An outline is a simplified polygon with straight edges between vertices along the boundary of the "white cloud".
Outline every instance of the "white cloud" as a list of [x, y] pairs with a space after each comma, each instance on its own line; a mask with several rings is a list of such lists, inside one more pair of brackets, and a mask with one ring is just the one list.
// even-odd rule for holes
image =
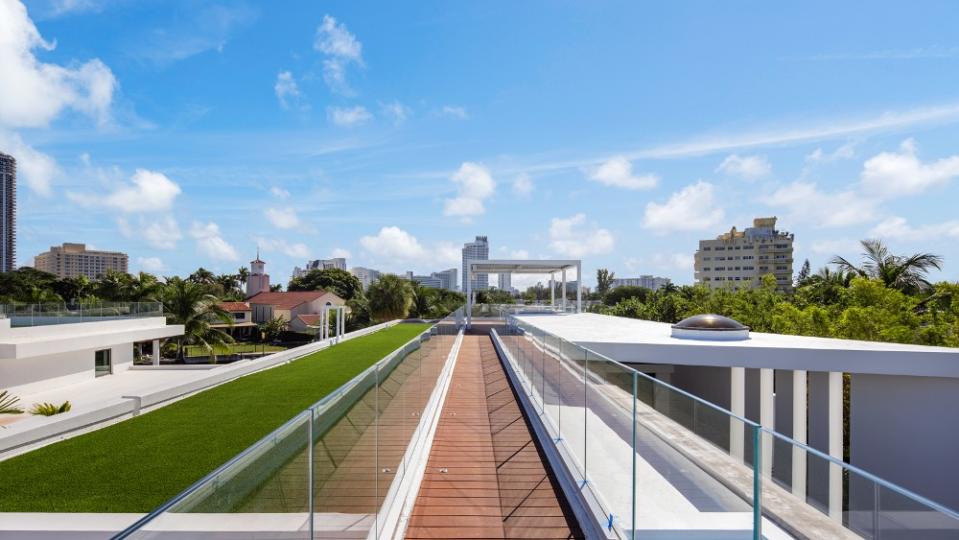
[[130, 54], [163, 65], [182, 60], [211, 51], [222, 52], [233, 34], [254, 22], [258, 16], [257, 10], [249, 5], [237, 2], [232, 5], [211, 4], [204, 7], [200, 6], [186, 12], [185, 16], [178, 18], [169, 26], [155, 28], [149, 31], [136, 33], [136, 41], [128, 46]]
[[18, 178], [23, 180], [30, 190], [37, 194], [45, 197], [51, 195], [53, 182], [61, 173], [56, 161], [50, 156], [36, 150], [24, 142], [18, 134], [11, 132], [6, 132], [0, 129], [0, 149], [17, 159]]
[[272, 196], [278, 199], [286, 199], [290, 196], [290, 192], [288, 190], [281, 188], [277, 186], [270, 187], [270, 192]]
[[708, 182], [698, 181], [697, 183], [687, 186], [680, 191], [672, 194], [668, 200], [664, 203], [649, 202], [646, 206], [642, 227], [662, 233], [673, 231], [689, 231], [709, 229], [714, 227], [722, 221], [725, 215], [724, 210], [714, 199], [714, 186]]
[[848, 142], [841, 145], [831, 152], [826, 152], [820, 146], [806, 156], [805, 161], [808, 163], [825, 163], [854, 158], [856, 154], [855, 150], [856, 142]]
[[264, 215], [273, 226], [282, 229], [291, 229], [297, 227], [300, 223], [300, 222], [297, 212], [292, 208], [275, 208], [271, 207], [264, 210]]
[[326, 57], [323, 62], [324, 68], [324, 80], [332, 91], [349, 95], [351, 90], [346, 80], [346, 68], [351, 62], [363, 67], [362, 50], [362, 44], [354, 35], [349, 32], [344, 24], [338, 24], [335, 18], [325, 15], [322, 23], [317, 29], [314, 45], [314, 49], [323, 53]]
[[190, 235], [196, 242], [197, 249], [201, 254], [212, 258], [216, 260], [231, 261], [237, 261], [239, 257], [234, 247], [225, 240], [222, 236], [218, 225], [213, 222], [204, 223], [195, 221], [191, 226]]
[[129, 183], [124, 183], [114, 188], [113, 192], [103, 195], [71, 192], [67, 194], [69, 198], [85, 206], [104, 206], [128, 213], [145, 212], [165, 212], [171, 209], [176, 198], [182, 191], [180, 186], [161, 173], [144, 169], [137, 169], [130, 179]]
[[396, 226], [382, 227], [378, 234], [374, 236], [364, 236], [359, 240], [362, 247], [375, 257], [383, 259], [397, 259], [403, 261], [412, 261], [421, 260], [427, 255], [427, 251], [414, 236]]
[[587, 225], [585, 214], [579, 213], [569, 218], [552, 218], [549, 233], [551, 250], [563, 255], [577, 258], [589, 255], [597, 255], [611, 252], [615, 243], [612, 233], [606, 229], [600, 228], [594, 225]]
[[343, 248], [334, 248], [331, 253], [332, 258], [343, 258], [348, 259], [352, 258], [351, 252]]
[[475, 216], [482, 215], [485, 211], [484, 201], [494, 193], [496, 184], [487, 168], [479, 164], [471, 162], [464, 162], [457, 171], [450, 179], [453, 184], [457, 186], [458, 190], [456, 197], [444, 200], [444, 216], [457, 216], [467, 220]]
[[311, 254], [309, 249], [304, 243], [290, 243], [283, 239], [260, 237], [255, 237], [254, 239], [258, 247], [267, 252], [278, 252], [291, 258], [304, 259], [308, 259]]
[[166, 270], [166, 266], [160, 258], [156, 257], [139, 257], [137, 260], [138, 265], [142, 271], [155, 274]]
[[517, 250], [512, 250], [509, 255], [511, 259], [520, 260], [529, 259], [530, 255], [528, 251], [523, 249], [519, 249]]
[[622, 156], [614, 156], [604, 162], [589, 173], [589, 179], [605, 185], [634, 190], [650, 189], [656, 186], [659, 180], [658, 176], [651, 174], [634, 175], [633, 166], [629, 160]]
[[[855, 251], [859, 251], [861, 247], [858, 241], [848, 238], [831, 239], [813, 241], [810, 248], [813, 253], [819, 255], [833, 255]], [[794, 250], [798, 252], [799, 250], [798, 246], [794, 242]]]
[[649, 273], [651, 269], [671, 271], [692, 271], [694, 267], [694, 259], [693, 255], [685, 253], [656, 253], [648, 257], [642, 258], [631, 257], [624, 260], [624, 264], [628, 271], [635, 273]]
[[33, 53], [34, 49], [53, 50], [56, 44], [44, 40], [28, 15], [24, 4], [14, 0], [0, 1], [0, 64], [3, 70], [3, 82], [0, 86], [0, 127], [42, 127], [47, 125], [65, 109], [70, 108], [93, 118], [102, 125], [110, 120], [110, 109], [117, 82], [111, 70], [99, 58], [82, 63], [73, 63], [68, 67], [40, 62]]
[[380, 103], [380, 106], [382, 113], [393, 121], [394, 125], [399, 125], [405, 122], [412, 113], [411, 109], [397, 100], [387, 103]]
[[917, 158], [915, 142], [910, 138], [901, 143], [899, 152], [883, 152], [871, 158], [864, 163], [861, 179], [864, 192], [878, 195], [883, 198], [892, 198], [905, 195], [917, 194], [936, 186], [944, 185], [959, 175], [959, 154], [930, 163], [923, 163]]
[[763, 156], [740, 156], [737, 154], [731, 154], [725, 158], [717, 168], [716, 171], [729, 176], [733, 176], [741, 178], [745, 180], [755, 180], [765, 176], [771, 172], [772, 168], [767, 159]]
[[469, 118], [469, 114], [465, 108], [461, 106], [445, 105], [440, 109], [440, 114], [447, 117], [461, 120], [465, 120]]
[[329, 107], [327, 110], [329, 120], [338, 126], [345, 127], [351, 127], [360, 125], [368, 121], [372, 118], [372, 114], [363, 106], [356, 106], [352, 107]]
[[525, 173], [519, 173], [514, 180], [512, 186], [513, 192], [518, 195], [525, 197], [530, 195], [535, 189], [534, 183], [529, 175]]
[[890, 217], [881, 222], [871, 229], [869, 234], [873, 237], [884, 239], [905, 240], [921, 240], [928, 241], [939, 238], [959, 238], [959, 220], [950, 220], [940, 223], [917, 226], [910, 225], [906, 219], [901, 217]]
[[827, 193], [819, 190], [816, 184], [811, 182], [797, 181], [780, 188], [762, 201], [769, 205], [786, 209], [791, 222], [802, 222], [821, 227], [837, 227], [853, 225], [873, 220], [877, 212], [878, 201], [853, 190], [847, 190]]
[[295, 79], [290, 71], [279, 72], [274, 87], [275, 94], [280, 104], [284, 109], [288, 109], [292, 105], [298, 104], [302, 98], [302, 94]]
[[434, 270], [438, 267], [457, 265], [461, 259], [460, 247], [450, 242], [439, 242], [431, 246], [426, 246], [410, 233], [395, 226], [382, 227], [376, 235], [368, 235], [360, 238], [360, 244], [370, 258], [383, 264], [391, 266], [393, 270], [406, 270], [411, 265], [418, 265], [424, 268], [430, 268]]
[[168, 250], [175, 248], [182, 235], [177, 222], [172, 216], [167, 215], [154, 220], [148, 219], [141, 216], [138, 220], [138, 224], [134, 226], [124, 217], [117, 218], [117, 223], [120, 231], [125, 237], [143, 240], [151, 247]]

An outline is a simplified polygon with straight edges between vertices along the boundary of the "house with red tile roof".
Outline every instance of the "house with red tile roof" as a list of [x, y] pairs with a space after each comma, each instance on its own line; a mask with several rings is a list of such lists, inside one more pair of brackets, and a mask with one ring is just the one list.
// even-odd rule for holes
[[319, 323], [319, 319], [325, 306], [344, 306], [346, 301], [334, 293], [324, 290], [316, 291], [266, 292], [258, 293], [245, 301], [251, 306], [253, 322], [259, 324], [279, 317], [288, 322], [290, 330], [300, 332], [313, 332], [313, 328]]
[[252, 313], [252, 308], [248, 302], [222, 302], [218, 305], [232, 317], [232, 324], [227, 324], [219, 321], [211, 326], [218, 328], [227, 332], [235, 338], [247, 338], [253, 331], [257, 325], [253, 320]]

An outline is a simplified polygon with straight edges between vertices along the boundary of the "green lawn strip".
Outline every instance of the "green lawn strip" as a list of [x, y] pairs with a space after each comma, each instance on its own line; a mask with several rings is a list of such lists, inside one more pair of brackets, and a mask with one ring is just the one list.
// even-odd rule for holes
[[[224, 346], [214, 346], [214, 352], [218, 355], [225, 355], [237, 353], [262, 352], [272, 352], [286, 350], [285, 347], [267, 344], [247, 343], [235, 343]], [[209, 354], [203, 347], [195, 345], [185, 346], [185, 351], [187, 356], [205, 356]]]
[[423, 324], [402, 324], [367, 336], [347, 341], [289, 364], [244, 377], [135, 418], [0, 462], [0, 512], [149, 512], [231, 458], [428, 327]]

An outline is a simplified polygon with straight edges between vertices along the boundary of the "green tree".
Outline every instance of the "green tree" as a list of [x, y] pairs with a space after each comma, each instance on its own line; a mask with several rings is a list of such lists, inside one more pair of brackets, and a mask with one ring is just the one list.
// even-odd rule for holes
[[840, 256], [835, 256], [830, 263], [837, 265], [840, 269], [862, 277], [879, 279], [888, 287], [910, 294], [931, 289], [931, 285], [926, 279], [927, 272], [932, 269], [941, 270], [943, 260], [941, 256], [929, 253], [917, 253], [907, 256], [893, 255], [881, 240], [862, 240], [861, 244], [864, 250], [862, 254], [863, 261], [859, 266]]
[[607, 305], [614, 306], [626, 299], [631, 298], [636, 298], [643, 302], [647, 300], [652, 291], [647, 288], [636, 286], [621, 286], [610, 290], [604, 296], [604, 301]]
[[615, 274], [604, 267], [599, 269], [597, 269], [597, 291], [599, 294], [601, 299], [605, 298], [606, 294], [610, 291]]
[[247, 281], [249, 277], [249, 269], [245, 267], [240, 267], [236, 275], [237, 279], [242, 285], [246, 285]]
[[281, 317], [275, 317], [275, 318], [260, 324], [258, 328], [267, 341], [275, 341], [288, 327], [288, 322]]
[[350, 300], [362, 293], [362, 284], [358, 278], [350, 272], [340, 269], [313, 269], [304, 276], [294, 278], [289, 282], [288, 291], [301, 291], [326, 290], [334, 293], [345, 300]]
[[216, 282], [216, 277], [214, 273], [202, 267], [201, 267], [189, 275], [187, 279], [192, 282], [203, 285], [214, 285]]
[[184, 334], [177, 338], [177, 362], [184, 362], [184, 345], [198, 345], [215, 358], [215, 347], [232, 343], [233, 339], [229, 334], [212, 325], [216, 323], [232, 324], [233, 320], [230, 314], [220, 307], [218, 298], [208, 292], [208, 288], [197, 282], [174, 277], [167, 281], [163, 296], [164, 312], [170, 324], [180, 324], [184, 326]]
[[380, 322], [408, 317], [413, 295], [412, 288], [410, 281], [395, 275], [384, 275], [369, 285], [367, 293], [370, 311], [373, 319]]

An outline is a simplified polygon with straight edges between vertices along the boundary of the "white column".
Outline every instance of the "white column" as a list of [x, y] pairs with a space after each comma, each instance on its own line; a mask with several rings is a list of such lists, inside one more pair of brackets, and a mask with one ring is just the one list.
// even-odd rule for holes
[[160, 365], [161, 353], [160, 339], [153, 339], [153, 356], [152, 361], [153, 365]]
[[[803, 370], [795, 370], [793, 374], [792, 438], [799, 443], [806, 444], [807, 440], [806, 434], [807, 428], [807, 372]], [[792, 453], [792, 493], [805, 501], [806, 491], [806, 476], [807, 458], [805, 449], [794, 446]]]
[[[828, 377], [828, 438], [829, 456], [841, 461], [843, 457], [843, 385], [842, 372], [829, 372]], [[835, 464], [829, 464], [829, 516], [833, 519], [838, 521], [842, 519], [842, 468]]]
[[346, 306], [341, 306], [339, 309], [338, 319], [340, 323], [338, 333], [338, 340], [342, 340], [342, 337], [345, 332]]
[[[745, 368], [741, 367], [730, 367], [730, 406], [731, 412], [740, 417], [744, 417], [745, 411]], [[741, 461], [744, 457], [744, 436], [745, 434], [743, 422], [735, 418], [730, 418], [730, 454]]]
[[467, 329], [471, 327], [472, 317], [472, 308], [473, 304], [472, 291], [472, 273], [470, 269], [470, 262], [467, 260], [466, 269], [467, 274], [466, 277], [466, 284], [467, 286], [466, 290], [467, 302], [466, 325]]
[[555, 284], [554, 275], [555, 274], [551, 273], [549, 282], [550, 294], [550, 306], [555, 306]]
[[561, 272], [561, 279], [562, 283], [561, 294], [562, 294], [561, 303], [562, 309], [565, 314], [567, 306], [567, 290], [566, 271], [564, 267]]
[[[763, 427], [775, 431], [774, 401], [774, 370], [769, 368], [760, 368], [760, 423]], [[762, 452], [761, 456], [762, 474], [764, 478], [770, 478], [772, 473], [773, 458], [772, 454], [773, 450], [773, 440], [771, 435], [761, 434], [761, 448]]]
[[577, 302], [576, 309], [577, 314], [582, 312], [582, 284], [583, 282], [581, 266], [581, 262], [577, 262], [577, 279], [576, 302]]

